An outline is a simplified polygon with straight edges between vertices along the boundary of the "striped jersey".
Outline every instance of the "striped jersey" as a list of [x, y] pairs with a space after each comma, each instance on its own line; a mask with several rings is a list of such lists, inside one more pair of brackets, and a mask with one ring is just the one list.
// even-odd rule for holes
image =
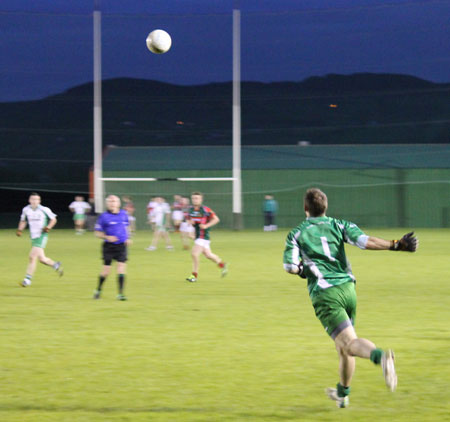
[[350, 264], [346, 257], [344, 246], [345, 242], [365, 250], [368, 236], [353, 223], [343, 220], [323, 216], [321, 217], [309, 217], [287, 235], [283, 260], [286, 271], [293, 266], [298, 266], [302, 259], [304, 266], [304, 271], [308, 281], [308, 290], [311, 297], [321, 290], [355, 280]]
[[199, 207], [192, 207], [189, 209], [189, 213], [188, 217], [191, 221], [194, 227], [195, 231], [195, 239], [202, 239], [209, 240], [210, 238], [209, 233], [210, 229], [201, 229], [198, 224], [207, 224], [215, 215], [214, 211], [207, 207], [202, 205]]
[[20, 219], [22, 221], [27, 221], [29, 227], [31, 239], [39, 238], [42, 234], [43, 228], [47, 226], [50, 220], [56, 218], [56, 214], [55, 214], [47, 207], [39, 205], [34, 209], [29, 204], [23, 208], [22, 213]]

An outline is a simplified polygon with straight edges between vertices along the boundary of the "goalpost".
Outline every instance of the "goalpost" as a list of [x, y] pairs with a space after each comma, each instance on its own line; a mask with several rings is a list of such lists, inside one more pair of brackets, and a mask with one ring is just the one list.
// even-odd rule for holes
[[[243, 229], [242, 206], [241, 154], [241, 97], [240, 86], [241, 82], [240, 59], [241, 51], [240, 46], [241, 42], [240, 35], [240, 7], [239, 0], [235, 0], [233, 6], [232, 36], [233, 58], [233, 89], [232, 112], [232, 150], [233, 162], [232, 171], [233, 177], [229, 178], [178, 178], [173, 180], [178, 181], [232, 181], [232, 229], [239, 230]], [[94, 82], [94, 154], [94, 190], [95, 208], [98, 212], [102, 212], [104, 208], [103, 200], [104, 194], [104, 182], [113, 180], [109, 178], [103, 178], [102, 153], [102, 111], [101, 68], [101, 15], [100, 0], [94, 0], [93, 24]], [[129, 181], [146, 181], [151, 182], [158, 181], [158, 179], [149, 178], [145, 180], [138, 178], [129, 178]]]

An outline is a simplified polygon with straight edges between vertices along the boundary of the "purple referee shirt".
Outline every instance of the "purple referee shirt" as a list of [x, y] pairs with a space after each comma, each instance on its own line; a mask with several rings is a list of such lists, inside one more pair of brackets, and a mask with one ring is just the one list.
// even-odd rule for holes
[[114, 242], [107, 242], [109, 243], [120, 244], [125, 242], [129, 237], [127, 228], [129, 224], [128, 215], [124, 210], [120, 210], [119, 213], [115, 214], [109, 211], [107, 211], [101, 214], [98, 219], [95, 226], [95, 230], [103, 232], [108, 236], [114, 236], [118, 238], [118, 241]]

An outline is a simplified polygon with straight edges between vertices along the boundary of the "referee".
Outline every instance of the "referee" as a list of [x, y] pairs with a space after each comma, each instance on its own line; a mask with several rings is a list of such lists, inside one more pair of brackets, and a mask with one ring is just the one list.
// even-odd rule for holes
[[95, 233], [96, 237], [103, 239], [102, 252], [104, 264], [102, 271], [99, 277], [98, 286], [94, 293], [93, 299], [100, 299], [103, 284], [110, 273], [112, 260], [117, 261], [118, 291], [117, 300], [123, 301], [127, 299], [124, 293], [127, 254], [127, 246], [132, 243], [129, 237], [129, 221], [127, 213], [121, 209], [121, 203], [119, 197], [110, 194], [106, 199], [106, 203], [107, 211], [100, 215], [95, 226]]

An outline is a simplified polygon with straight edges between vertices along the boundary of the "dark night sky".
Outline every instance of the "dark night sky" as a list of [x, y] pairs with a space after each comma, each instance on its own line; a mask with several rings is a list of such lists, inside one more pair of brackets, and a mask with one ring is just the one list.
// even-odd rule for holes
[[[287, 80], [300, 81], [307, 77], [332, 73], [350, 74], [355, 72], [404, 73], [437, 82], [450, 82], [450, 0], [409, 1], [363, 0], [241, 0], [242, 46], [242, 79], [267, 82]], [[232, 0], [102, 0], [103, 78], [132, 77], [158, 80], [179, 84], [195, 84], [232, 80]], [[93, 1], [41, 0], [2, 0], [0, 7], [0, 101], [37, 99], [92, 80], [92, 15]], [[145, 37], [154, 28], [166, 29], [173, 37], [173, 47], [169, 53], [159, 56], [151, 54], [145, 47]]]

